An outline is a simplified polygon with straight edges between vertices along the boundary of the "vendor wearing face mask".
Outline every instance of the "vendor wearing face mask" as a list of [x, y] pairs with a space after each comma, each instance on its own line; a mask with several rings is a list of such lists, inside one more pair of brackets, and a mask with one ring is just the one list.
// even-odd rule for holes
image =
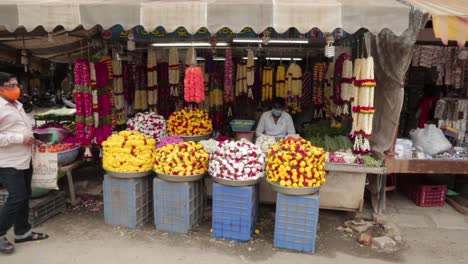
[[36, 233], [32, 231], [29, 221], [29, 198], [31, 194], [31, 188], [32, 170], [31, 166], [32, 150], [32, 144], [40, 143], [33, 138], [31, 119], [26, 114], [20, 102], [17, 101], [21, 93], [20, 86], [16, 78], [8, 73], [0, 72], [0, 182], [9, 194], [5, 204], [0, 210], [0, 253], [12, 253], [15, 247], [6, 238], [6, 234], [9, 229], [13, 227], [15, 236], [15, 243], [20, 243], [40, 240], [48, 238], [48, 236], [40, 233]]
[[291, 116], [283, 110], [287, 107], [284, 99], [279, 97], [275, 97], [272, 101], [273, 110], [269, 111], [263, 113], [260, 119], [257, 127], [256, 132], [257, 137], [262, 135], [271, 136], [278, 138], [286, 137], [286, 136], [295, 134], [295, 129], [293, 121]]

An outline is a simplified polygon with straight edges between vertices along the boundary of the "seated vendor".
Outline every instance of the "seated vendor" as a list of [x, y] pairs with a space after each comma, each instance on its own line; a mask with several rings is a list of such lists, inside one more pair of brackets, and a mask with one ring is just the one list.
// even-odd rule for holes
[[292, 117], [286, 112], [284, 110], [286, 107], [286, 103], [284, 99], [279, 97], [275, 97], [272, 101], [272, 105], [273, 109], [269, 111], [263, 113], [260, 119], [257, 127], [256, 132], [257, 137], [264, 135], [269, 136], [273, 136], [277, 138], [282, 138], [296, 133]]

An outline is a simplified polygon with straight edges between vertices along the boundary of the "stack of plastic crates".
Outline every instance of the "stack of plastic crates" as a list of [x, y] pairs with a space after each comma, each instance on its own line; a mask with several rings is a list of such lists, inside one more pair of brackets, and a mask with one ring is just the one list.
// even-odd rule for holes
[[104, 215], [105, 223], [112, 225], [124, 226], [131, 228], [136, 228], [142, 226], [146, 223], [149, 222], [153, 212], [151, 184], [150, 183], [151, 176], [138, 178], [128, 179], [116, 178], [105, 175], [103, 187], [104, 189]]
[[203, 197], [204, 191], [202, 181], [186, 182], [169, 182], [156, 178], [154, 180], [154, 219], [155, 225], [158, 230], [176, 233], [187, 233], [197, 224], [202, 220], [203, 214]]
[[315, 246], [319, 214], [319, 194], [303, 196], [298, 196], [286, 195], [278, 193], [277, 195], [276, 212], [275, 222], [274, 245], [276, 248], [280, 248], [303, 252], [314, 253], [315, 251]]
[[212, 222], [213, 236], [218, 238], [243, 242], [250, 240], [253, 234], [257, 217], [258, 205], [258, 189], [257, 185], [251, 186], [235, 187], [222, 185], [214, 182], [213, 187], [213, 203]]

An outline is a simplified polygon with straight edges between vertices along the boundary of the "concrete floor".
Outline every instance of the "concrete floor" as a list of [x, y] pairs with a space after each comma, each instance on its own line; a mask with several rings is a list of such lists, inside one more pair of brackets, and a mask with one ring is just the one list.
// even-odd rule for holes
[[[155, 230], [151, 222], [141, 229], [133, 230], [111, 226], [104, 224], [102, 211], [94, 212], [83, 208], [71, 209], [36, 228], [51, 235], [50, 240], [26, 244], [17, 245], [15, 254], [8, 256], [0, 256], [1, 263], [32, 263], [36, 264], [91, 263], [133, 264], [144, 263], [224, 263], [318, 263], [425, 263], [465, 263], [468, 258], [468, 231], [466, 227], [467, 217], [459, 215], [448, 207], [436, 208], [419, 208], [401, 196], [396, 196], [389, 199], [389, 211], [396, 209], [388, 215], [402, 227], [405, 243], [402, 250], [392, 253], [384, 253], [358, 244], [355, 237], [336, 230], [346, 220], [350, 218], [350, 214], [340, 212], [321, 210], [319, 232], [317, 242], [317, 251], [315, 255], [295, 253], [276, 249], [272, 247], [274, 219], [274, 208], [270, 206], [262, 206], [258, 228], [262, 232], [255, 236], [253, 241], [246, 243], [239, 243], [215, 239], [210, 236], [211, 220], [207, 209], [205, 221], [189, 235], [169, 234]], [[441, 221], [448, 218], [458, 220]]]

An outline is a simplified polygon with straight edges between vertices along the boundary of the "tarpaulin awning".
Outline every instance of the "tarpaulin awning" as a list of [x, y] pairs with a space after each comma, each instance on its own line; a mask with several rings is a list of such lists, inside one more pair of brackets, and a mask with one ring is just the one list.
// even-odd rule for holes
[[435, 37], [440, 38], [444, 44], [448, 44], [448, 40], [455, 40], [461, 48], [468, 40], [468, 1], [464, 0], [453, 0], [449, 1], [443, 0], [405, 0], [410, 4], [419, 9], [432, 15], [433, 26]]
[[62, 26], [67, 30], [72, 30], [81, 24], [86, 30], [98, 24], [107, 29], [119, 23], [126, 30], [141, 24], [147, 31], [162, 25], [167, 31], [172, 31], [182, 26], [186, 28], [190, 33], [194, 33], [201, 28], [206, 28], [213, 34], [225, 26], [237, 33], [248, 26], [258, 33], [271, 26], [278, 32], [284, 32], [293, 26], [302, 33], [306, 32], [315, 27], [326, 32], [330, 32], [337, 28], [342, 28], [348, 32], [353, 33], [361, 28], [365, 28], [374, 33], [378, 33], [384, 28], [388, 28], [397, 35], [401, 34], [408, 26], [410, 8], [395, 0], [239, 0], [235, 1], [229, 0], [170, 1], [166, 0], [8, 0], [1, 0], [0, 5], [0, 24], [12, 31], [19, 27], [25, 27], [29, 32], [38, 26], [44, 27], [47, 31], [51, 31], [58, 26]]

